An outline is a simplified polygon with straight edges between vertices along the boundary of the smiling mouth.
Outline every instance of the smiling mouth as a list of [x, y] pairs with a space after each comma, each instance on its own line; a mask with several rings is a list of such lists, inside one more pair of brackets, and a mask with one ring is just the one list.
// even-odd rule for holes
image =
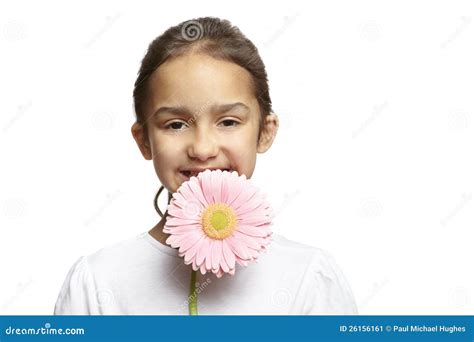
[[200, 169], [184, 170], [180, 170], [180, 173], [187, 178], [194, 177], [192, 176], [197, 176], [199, 173], [208, 169], [211, 170], [219, 170], [231, 172], [233, 171], [233, 169], [227, 168], [208, 168], [206, 169]]

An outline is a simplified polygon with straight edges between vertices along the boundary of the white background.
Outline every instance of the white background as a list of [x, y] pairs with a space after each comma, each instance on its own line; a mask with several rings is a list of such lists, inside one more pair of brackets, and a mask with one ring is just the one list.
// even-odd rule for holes
[[474, 314], [473, 234], [474, 112], [474, 27], [472, 2], [354, 1], [303, 2], [294, 0], [278, 3], [274, 1], [106, 2], [1, 2], [0, 11], [0, 314], [51, 314], [62, 282], [73, 261], [102, 247], [149, 230], [159, 220], [151, 202], [159, 184], [151, 162], [143, 159], [129, 131], [133, 122], [132, 91], [139, 65], [150, 41], [172, 25], [201, 16], [220, 16], [238, 26], [257, 46], [267, 67], [275, 112], [280, 116], [281, 127], [272, 150], [259, 156], [253, 181], [268, 193], [278, 213], [274, 228], [279, 235], [328, 250], [336, 259], [352, 287], [361, 314]]

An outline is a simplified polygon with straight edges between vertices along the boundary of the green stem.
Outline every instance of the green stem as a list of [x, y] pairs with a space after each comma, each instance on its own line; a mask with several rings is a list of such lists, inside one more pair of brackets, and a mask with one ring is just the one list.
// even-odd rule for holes
[[196, 294], [196, 281], [197, 271], [192, 270], [190, 286], [189, 299], [188, 297], [189, 303], [189, 314], [192, 315], [198, 315], [197, 292]]

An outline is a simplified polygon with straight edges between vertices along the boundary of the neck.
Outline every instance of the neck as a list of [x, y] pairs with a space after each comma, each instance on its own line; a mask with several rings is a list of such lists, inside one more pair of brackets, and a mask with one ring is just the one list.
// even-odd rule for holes
[[[161, 219], [148, 233], [155, 239], [162, 244], [166, 246], [168, 246], [165, 241], [170, 235], [171, 234], [164, 233], [163, 230], [166, 220], [167, 215], [168, 217], [168, 213], [169, 212], [165, 211], [164, 215]], [[169, 192], [168, 195], [168, 206], [170, 202], [172, 197], [172, 196]]]
[[165, 241], [170, 235], [171, 234], [164, 233], [163, 230], [165, 224], [167, 213], [163, 217], [149, 232], [150, 235], [156, 240], [162, 244], [166, 246], [168, 246]]

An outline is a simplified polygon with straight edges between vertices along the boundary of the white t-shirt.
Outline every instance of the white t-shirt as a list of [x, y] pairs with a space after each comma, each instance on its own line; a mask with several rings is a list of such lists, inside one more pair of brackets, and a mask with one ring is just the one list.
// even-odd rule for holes
[[[323, 250], [290, 241], [279, 235], [273, 233], [273, 240], [265, 253], [261, 254], [257, 263], [250, 263], [246, 268], [236, 264], [236, 272], [234, 276], [226, 274], [221, 278], [209, 273], [203, 275], [197, 271], [198, 315], [272, 315], [357, 314], [357, 308], [350, 288], [341, 271], [331, 256]], [[61, 290], [54, 311], [55, 315], [188, 315], [188, 301], [192, 266], [185, 265], [177, 250], [162, 244], [146, 232], [135, 237], [102, 249], [91, 255], [79, 258], [68, 273]]]

